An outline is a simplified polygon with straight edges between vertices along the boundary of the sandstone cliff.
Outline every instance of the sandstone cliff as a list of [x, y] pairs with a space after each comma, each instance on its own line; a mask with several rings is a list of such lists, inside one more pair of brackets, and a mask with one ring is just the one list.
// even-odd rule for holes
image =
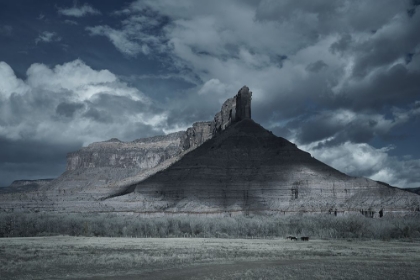
[[196, 148], [215, 136], [219, 132], [224, 130], [233, 123], [245, 119], [251, 119], [251, 98], [252, 94], [248, 87], [244, 86], [235, 97], [228, 99], [222, 106], [221, 111], [216, 114], [213, 121], [207, 122], [198, 122], [186, 130], [166, 135], [140, 139], [130, 142], [123, 142], [115, 138], [102, 142], [93, 143], [75, 152], [72, 152], [67, 155], [67, 170], [70, 171], [79, 169], [90, 168], [112, 167], [119, 168], [133, 168], [145, 170], [155, 167], [166, 160], [174, 157], [186, 151]]
[[268, 213], [275, 214], [298, 213], [331, 213], [336, 215], [348, 212], [359, 212], [369, 216], [408, 211], [418, 211], [420, 204], [420, 196], [367, 179], [350, 177], [313, 158], [310, 154], [299, 149], [292, 143], [281, 137], [277, 137], [250, 119], [245, 119], [230, 126], [223, 132], [188, 154], [168, 168], [126, 189], [109, 200], [125, 202], [125, 207], [141, 209], [145, 211], [164, 211], [170, 213], [184, 212], [193, 213]]
[[214, 135], [224, 130], [228, 127], [233, 123], [237, 122], [244, 119], [251, 119], [251, 104], [252, 92], [250, 92], [248, 87], [245, 86], [240, 89], [238, 93], [235, 97], [227, 99], [223, 104], [220, 112], [217, 113], [214, 118]]
[[[91, 211], [113, 211], [117, 209], [124, 210], [125, 206], [118, 203], [111, 206], [112, 203], [92, 203], [92, 201], [100, 201], [125, 189], [129, 186], [145, 179], [152, 175], [169, 167], [189, 152], [195, 149], [237, 121], [251, 117], [251, 91], [245, 86], [239, 90], [237, 95], [223, 104], [220, 112], [216, 114], [213, 121], [195, 123], [185, 131], [178, 132], [167, 135], [140, 139], [130, 142], [123, 142], [115, 138], [102, 142], [93, 143], [77, 151], [69, 153], [67, 157], [67, 170], [58, 178], [48, 184], [37, 185], [32, 188], [26, 188], [25, 194], [18, 194], [18, 188], [7, 188], [7, 194], [0, 197], [3, 203], [0, 208], [7, 209], [17, 209], [35, 211], [74, 211], [78, 212]], [[235, 108], [240, 108], [238, 112]]]
[[236, 96], [227, 100], [211, 122], [198, 122], [187, 130], [167, 135], [135, 140], [131, 142], [122, 142], [117, 139], [92, 144], [68, 155], [68, 167], [66, 172], [54, 181], [23, 192], [12, 191], [0, 195], [0, 208], [4, 211], [110, 212], [134, 213], [147, 216], [166, 215], [225, 215], [261, 213], [280, 215], [291, 213], [329, 213], [335, 215], [346, 213], [359, 213], [371, 217], [396, 213], [411, 214], [420, 212], [420, 196], [382, 183], [363, 178], [350, 177], [313, 158], [310, 154], [299, 149], [292, 143], [269, 132], [251, 119], [251, 93], [247, 87], [242, 87]]
[[112, 167], [123, 168], [151, 169], [166, 160], [175, 156], [189, 149], [197, 147], [212, 137], [211, 130], [211, 122], [203, 122], [201, 123], [196, 123], [186, 131], [182, 131], [162, 136], [138, 139], [131, 142], [123, 142], [114, 138], [107, 141], [94, 143], [75, 152], [67, 154], [67, 169], [68, 171], [84, 168]]

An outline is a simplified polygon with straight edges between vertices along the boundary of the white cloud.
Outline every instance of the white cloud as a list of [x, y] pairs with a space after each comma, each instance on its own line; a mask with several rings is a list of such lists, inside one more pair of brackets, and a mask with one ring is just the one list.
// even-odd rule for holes
[[113, 29], [108, 26], [97, 26], [93, 27], [89, 27], [85, 28], [90, 32], [91, 35], [102, 35], [108, 37], [108, 38], [120, 52], [129, 56], [135, 56], [141, 52], [146, 55], [149, 54], [150, 51], [148, 46], [144, 44], [140, 44], [136, 42], [129, 40], [127, 35], [125, 32]]
[[16, 140], [29, 138], [33, 140], [48, 141], [59, 143], [68, 143], [81, 142], [86, 145], [92, 142], [117, 137], [127, 140], [163, 133], [163, 128], [166, 128], [167, 114], [155, 106], [152, 101], [136, 88], [131, 87], [117, 78], [114, 74], [107, 70], [94, 70], [80, 60], [75, 60], [52, 68], [38, 63], [31, 65], [27, 71], [25, 81], [17, 78], [10, 66], [4, 62], [0, 62], [0, 137]]
[[61, 65], [57, 65], [52, 69], [43, 64], [37, 63], [31, 65], [27, 71], [27, 84], [33, 88], [41, 88], [53, 91], [54, 90], [62, 90], [62, 89], [80, 93], [80, 99], [89, 99], [95, 92], [92, 93], [88, 88], [92, 86], [98, 86], [101, 91], [107, 84], [111, 84], [117, 81], [117, 77], [107, 70], [102, 70], [98, 71], [94, 70], [88, 66], [82, 61], [80, 59]]
[[79, 7], [75, 6], [70, 8], [58, 8], [58, 13], [67, 16], [78, 17], [82, 17], [88, 15], [100, 15], [101, 13], [100, 11], [87, 4], [83, 4], [85, 5]]
[[12, 68], [6, 63], [2, 61], [0, 61], [0, 98], [3, 99], [7, 99], [13, 94], [22, 94], [26, 93], [29, 89], [29, 87], [21, 80], [17, 78]]
[[406, 188], [419, 186], [420, 175], [417, 170], [420, 166], [420, 160], [403, 157], [389, 156], [389, 152], [394, 147], [375, 148], [368, 144], [364, 143], [358, 143], [346, 142], [339, 145], [331, 147], [314, 148], [314, 144], [298, 146], [300, 148], [309, 152], [317, 159], [335, 168], [344, 173], [354, 176], [361, 176], [370, 178], [374, 180], [385, 182], [393, 186]]
[[58, 36], [56, 32], [43, 31], [35, 40], [36, 45], [37, 44], [40, 42], [48, 43], [53, 42], [61, 41], [61, 37]]
[[141, 53], [148, 56], [152, 51], [157, 52], [161, 52], [167, 49], [159, 34], [151, 34], [150, 29], [157, 27], [162, 19], [159, 17], [149, 17], [142, 15], [132, 15], [122, 21], [123, 28], [119, 30], [110, 27], [106, 25], [102, 25], [87, 27], [86, 30], [93, 36], [106, 36], [120, 52], [126, 55], [134, 57]]
[[[320, 1], [310, 4], [299, 1], [268, 1], [250, 2], [232, 1], [218, 5], [213, 2], [183, 0], [178, 2], [138, 0], [118, 14], [126, 16], [121, 29], [111, 29], [100, 34], [110, 37], [115, 34], [114, 44], [121, 52], [133, 55], [141, 52], [140, 46], [148, 46], [151, 53], [162, 51], [171, 57], [173, 65], [179, 69], [188, 69], [204, 83], [209, 80], [216, 79], [227, 84], [238, 81], [238, 85], [248, 84], [252, 88], [258, 88], [261, 95], [255, 96], [255, 101], [270, 100], [266, 97], [276, 98], [269, 103], [280, 103], [280, 98], [273, 95], [285, 97], [292, 95], [290, 102], [296, 103], [297, 98], [307, 98], [311, 93], [321, 95], [344, 95], [354, 91], [365, 83], [371, 83], [370, 76], [354, 79], [353, 71], [361, 62], [357, 59], [366, 53], [369, 57], [369, 46], [378, 51], [377, 60], [385, 59], [386, 53], [394, 54], [402, 51], [402, 49], [413, 36], [417, 19], [407, 19], [406, 12], [409, 4], [405, 2], [386, 1], [386, 6], [375, 2], [355, 1], [354, 5], [346, 1]], [[308, 73], [306, 66], [319, 60], [328, 66], [322, 72]], [[330, 47], [344, 34], [351, 33], [351, 38], [340, 46], [340, 51], [331, 52]], [[393, 31], [399, 37], [398, 44], [379, 45], [383, 50], [375, 46], [385, 37], [392, 38]], [[166, 19], [164, 28], [149, 33], [146, 25], [159, 26], [161, 16]], [[285, 115], [290, 114], [292, 106], [284, 101], [285, 106], [278, 109]], [[351, 46], [352, 50], [345, 53], [343, 50]], [[388, 63], [382, 70], [387, 71], [389, 67]]]
[[[385, 137], [396, 127], [406, 123], [420, 114], [420, 108], [416, 103], [409, 109], [402, 110], [398, 108], [392, 108], [392, 117], [386, 117], [380, 114], [364, 113], [358, 113], [348, 110], [340, 109], [330, 112], [322, 112], [313, 116], [305, 123], [300, 120], [287, 127], [290, 132], [289, 139], [298, 145], [300, 149], [310, 152], [317, 159], [349, 175], [370, 178], [374, 180], [382, 181], [398, 187], [418, 187], [420, 180], [420, 175], [416, 170], [420, 165], [420, 159], [414, 159], [410, 156], [390, 156], [390, 151], [394, 150], [396, 146], [388, 146], [380, 148], [376, 148], [367, 143], [374, 137], [379, 136]], [[301, 123], [298, 127], [294, 128], [297, 123]]]
[[358, 112], [347, 109], [338, 109], [330, 111], [326, 110], [309, 115], [305, 119], [301, 118], [297, 121], [291, 122], [287, 125], [287, 129], [289, 129], [294, 136], [294, 140], [303, 144], [307, 144], [313, 142], [326, 141], [326, 144], [333, 145], [347, 141], [357, 142], [355, 143], [368, 142], [377, 136], [385, 137], [395, 128], [408, 122], [420, 114], [420, 108], [414, 106], [409, 109], [403, 109], [395, 107], [390, 109], [389, 116], [377, 113], [367, 112]]
[[231, 86], [222, 83], [217, 79], [212, 79], [208, 81], [207, 81], [198, 92], [199, 95], [217, 95], [213, 97], [215, 97], [219, 95], [226, 96], [231, 93]]
[[[205, 100], [210, 105], [209, 97], [217, 95], [220, 100], [232, 96], [245, 84], [253, 90], [253, 117], [263, 124], [294, 121], [295, 129], [289, 128], [296, 141], [306, 136], [305, 146], [335, 168], [347, 168], [351, 173], [385, 179], [387, 174], [393, 174], [389, 182], [403, 187], [411, 184], [409, 179], [404, 183], [395, 173], [409, 161], [389, 156], [389, 147], [376, 149], [368, 143], [375, 137], [387, 135], [400, 125], [408, 123], [418, 114], [417, 109], [407, 109], [408, 103], [418, 99], [418, 81], [420, 74], [419, 38], [417, 28], [420, 18], [420, 13], [415, 13], [411, 18], [407, 16], [408, 2], [387, 0], [383, 3], [358, 0], [351, 2], [345, 0], [305, 2], [296, 0], [284, 1], [206, 1], [184, 0], [180, 1], [143, 0], [134, 2], [116, 15], [123, 17], [120, 27], [98, 26], [86, 28], [93, 35], [106, 36], [120, 52], [130, 56], [135, 56], [141, 53], [160, 57], [173, 67], [172, 72], [183, 75], [185, 80], [193, 81], [195, 88], [184, 93], [185, 99], [178, 102], [168, 97], [170, 109], [168, 118], [177, 118], [179, 127], [190, 120], [190, 116], [179, 116], [178, 112]], [[405, 62], [406, 53], [414, 53], [409, 64]], [[416, 178], [408, 173], [406, 178]], [[197, 94], [190, 94], [193, 89]]]
[[387, 157], [387, 152], [393, 147], [386, 147], [381, 149], [377, 149], [365, 143], [356, 143], [346, 142], [339, 145], [331, 147], [327, 147], [319, 149], [314, 149], [309, 146], [302, 146], [303, 149], [311, 153], [313, 156], [347, 174], [355, 174], [360, 175], [360, 171], [363, 171], [370, 175], [374, 174], [383, 168], [382, 164], [384, 164]]

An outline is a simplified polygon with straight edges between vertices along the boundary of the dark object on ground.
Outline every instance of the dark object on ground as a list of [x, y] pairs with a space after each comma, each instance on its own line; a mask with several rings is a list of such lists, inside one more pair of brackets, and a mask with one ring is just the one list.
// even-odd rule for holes
[[309, 241], [309, 237], [301, 237], [301, 240], [304, 241]]
[[288, 236], [287, 239], [293, 240], [297, 241], [298, 240], [297, 237], [292, 236]]

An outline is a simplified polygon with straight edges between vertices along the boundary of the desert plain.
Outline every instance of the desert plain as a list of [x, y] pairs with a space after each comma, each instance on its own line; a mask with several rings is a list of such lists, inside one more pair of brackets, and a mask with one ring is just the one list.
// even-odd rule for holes
[[420, 239], [377, 240], [363, 239], [311, 239], [307, 241], [293, 241], [282, 238], [260, 239], [186, 238], [129, 238], [52, 236], [46, 237], [0, 238], [0, 279], [157, 279], [417, 279], [420, 272]]

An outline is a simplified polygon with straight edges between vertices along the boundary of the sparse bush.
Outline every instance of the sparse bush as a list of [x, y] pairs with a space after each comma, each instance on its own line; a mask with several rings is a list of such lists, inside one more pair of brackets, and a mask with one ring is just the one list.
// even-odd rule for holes
[[0, 237], [48, 236], [53, 235], [130, 237], [187, 237], [250, 238], [283, 237], [287, 235], [302, 236], [308, 236], [320, 238], [373, 238], [377, 239], [420, 238], [420, 216], [406, 217], [384, 217], [380, 219], [367, 218], [361, 215], [334, 216], [330, 215], [294, 216], [279, 217], [271, 216], [259, 216], [249, 217], [243, 216], [220, 218], [198, 217], [190, 216], [151, 218], [147, 218], [110, 214], [84, 214], [40, 213], [0, 213]]

